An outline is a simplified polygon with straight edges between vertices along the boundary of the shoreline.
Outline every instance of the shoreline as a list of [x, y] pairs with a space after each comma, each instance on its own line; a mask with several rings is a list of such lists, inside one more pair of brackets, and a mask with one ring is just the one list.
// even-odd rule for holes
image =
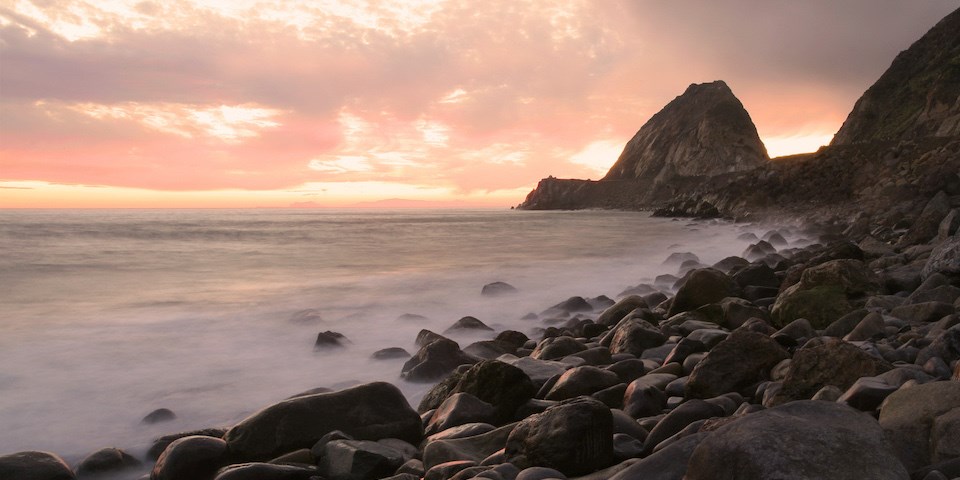
[[[220, 451], [213, 463], [225, 468], [217, 478], [227, 480], [262, 470], [265, 478], [514, 478], [521, 469], [553, 468], [563, 475], [549, 478], [632, 478], [659, 461], [701, 479], [703, 458], [724, 454], [727, 443], [745, 448], [734, 427], [777, 421], [762, 412], [786, 411], [831, 434], [828, 419], [862, 423], [869, 435], [844, 440], [856, 445], [875, 440], [875, 454], [900, 460], [872, 460], [892, 478], [902, 478], [951, 455], [948, 445], [921, 460], [907, 451], [916, 445], [884, 441], [904, 426], [894, 420], [916, 409], [913, 402], [926, 401], [960, 408], [957, 356], [950, 348], [952, 336], [960, 337], [957, 315], [960, 289], [947, 261], [944, 275], [927, 267], [959, 241], [951, 219], [939, 220], [940, 238], [897, 249], [880, 241], [843, 242], [790, 249], [771, 236], [740, 261], [728, 259], [707, 267], [680, 257], [671, 266], [680, 288], [663, 292], [661, 285], [633, 286], [638, 294], [614, 300], [571, 298], [545, 310], [537, 320], [545, 330], [539, 339], [515, 331], [497, 332], [495, 339], [464, 346], [439, 338], [425, 343], [404, 368], [407, 377], [435, 384], [416, 407], [401, 397], [387, 409], [398, 418], [373, 421], [390, 432], [370, 433], [361, 422], [342, 422], [323, 432], [296, 433], [304, 438], [280, 440], [269, 435], [251, 443], [246, 437], [269, 429], [270, 413], [318, 402], [334, 409], [341, 403], [374, 401], [354, 392], [362, 387], [309, 395], [270, 406], [232, 427], [220, 440], [210, 436], [178, 441], [164, 453], [151, 478], [167, 478], [177, 462], [192, 462], [204, 447]], [[149, 457], [138, 468], [121, 453], [102, 450], [75, 466], [78, 472], [88, 472], [97, 455], [110, 478], [129, 478], [151, 466]], [[330, 458], [382, 458], [393, 469], [363, 474], [361, 463], [340, 464]], [[592, 438], [587, 458], [569, 445], [573, 438]], [[370, 383], [380, 397], [392, 395], [390, 387]], [[743, 462], [757, 462], [759, 453], [747, 448]], [[0, 471], [9, 466], [13, 455], [0, 457]], [[765, 460], [788, 461], [766, 451]], [[330, 422], [319, 412], [313, 422]], [[856, 412], [872, 413], [868, 423]], [[240, 463], [272, 461], [271, 466]], [[944, 428], [957, 429], [960, 424], [947, 422]], [[935, 397], [921, 393], [939, 388]], [[832, 402], [809, 403], [809, 397]], [[801, 449], [818, 448], [806, 441]], [[563, 459], [576, 456], [576, 465]], [[570, 420], [586, 416], [590, 422]]]

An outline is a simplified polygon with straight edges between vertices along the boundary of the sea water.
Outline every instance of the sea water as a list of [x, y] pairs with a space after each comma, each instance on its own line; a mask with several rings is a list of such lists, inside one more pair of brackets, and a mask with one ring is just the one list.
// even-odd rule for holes
[[[761, 234], [760, 228], [715, 221], [692, 222], [650, 217], [648, 213], [604, 211], [542, 212], [499, 210], [395, 210], [254, 209], [249, 210], [0, 210], [0, 455], [23, 450], [48, 450], [74, 462], [100, 447], [118, 446], [141, 456], [155, 436], [178, 431], [231, 424], [265, 406], [314, 387], [341, 388], [378, 379], [396, 383], [414, 406], [430, 385], [409, 383], [399, 377], [404, 359], [374, 361], [370, 354], [385, 347], [402, 347], [414, 354], [416, 333], [424, 327], [440, 333], [464, 315], [474, 316], [497, 330], [516, 329], [533, 336], [545, 324], [521, 317], [539, 312], [574, 295], [614, 297], [629, 286], [652, 281], [657, 274], [678, 272], [662, 263], [673, 252], [694, 252], [705, 265], [744, 251], [749, 242], [736, 238], [746, 230]], [[330, 352], [314, 352], [316, 334], [329, 330], [344, 334], [347, 347]], [[483, 284], [504, 280], [519, 289], [517, 294], [492, 298], [480, 296]], [[156, 408], [172, 409], [177, 419], [147, 426], [140, 419]], [[456, 333], [449, 335], [463, 346], [473, 341], [492, 338], [493, 333]], [[423, 320], [397, 320], [404, 314], [421, 315]]]

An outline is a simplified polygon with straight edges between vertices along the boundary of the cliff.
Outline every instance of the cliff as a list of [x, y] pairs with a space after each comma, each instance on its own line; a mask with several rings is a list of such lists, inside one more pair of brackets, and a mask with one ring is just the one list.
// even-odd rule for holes
[[889, 68], [860, 98], [830, 144], [838, 145], [911, 139], [933, 136], [944, 137], [960, 135], [960, 9], [946, 17], [906, 50], [897, 55]]

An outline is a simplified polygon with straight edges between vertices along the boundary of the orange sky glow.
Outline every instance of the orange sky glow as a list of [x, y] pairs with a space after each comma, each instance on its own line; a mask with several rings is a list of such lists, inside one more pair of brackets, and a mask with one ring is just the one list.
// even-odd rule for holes
[[541, 177], [600, 178], [614, 162], [625, 143], [649, 117], [691, 84], [725, 79], [750, 113], [772, 157], [811, 151], [829, 142], [858, 97], [902, 50], [956, 6], [954, 1], [902, 2], [883, 0], [788, 2], [699, 2], [551, 0], [465, 2], [450, 0], [400, 1], [265, 0], [87, 1], [0, 0], [0, 208], [457, 206], [503, 207], [518, 204]]

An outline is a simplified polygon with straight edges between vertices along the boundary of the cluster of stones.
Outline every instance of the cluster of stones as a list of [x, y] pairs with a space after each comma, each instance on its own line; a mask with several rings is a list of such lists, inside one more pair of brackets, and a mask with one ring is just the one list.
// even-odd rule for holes
[[[403, 381], [436, 382], [414, 410], [396, 386], [379, 381], [338, 391], [314, 389], [265, 408], [228, 429], [206, 429], [158, 438], [146, 459], [154, 463], [149, 480], [391, 480], [682, 479], [851, 478], [936, 480], [960, 476], [960, 245], [958, 210], [932, 211], [896, 244], [883, 243], [869, 235], [790, 249], [783, 235], [772, 231], [760, 238], [746, 234], [753, 243], [743, 254], [706, 267], [692, 253], [674, 254], [664, 263], [678, 272], [623, 291], [618, 300], [574, 297], [529, 318], [539, 341], [512, 329], [462, 348], [454, 340], [424, 329], [417, 337], [418, 351], [402, 366]], [[85, 478], [122, 478], [123, 471], [137, 471], [140, 462], [119, 449], [102, 449], [72, 469], [55, 454], [25, 451], [0, 458], [0, 478], [42, 480]], [[476, 318], [464, 317], [450, 329], [491, 329]], [[514, 288], [500, 283], [486, 287], [484, 295], [509, 295]], [[331, 331], [318, 337], [318, 348], [345, 340]]]

